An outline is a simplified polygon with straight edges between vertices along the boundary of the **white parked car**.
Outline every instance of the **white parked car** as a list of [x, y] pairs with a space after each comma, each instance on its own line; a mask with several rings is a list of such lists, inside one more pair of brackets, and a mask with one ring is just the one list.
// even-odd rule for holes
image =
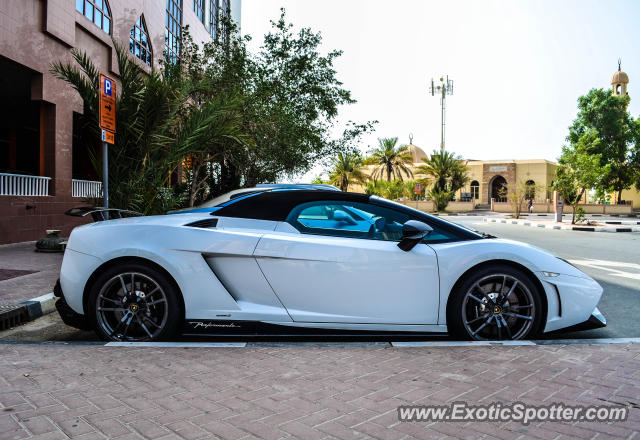
[[597, 282], [573, 266], [547, 252], [529, 245], [484, 235], [439, 218], [375, 196], [322, 189], [264, 187], [227, 200], [220, 204], [169, 215], [127, 218], [98, 222], [75, 228], [68, 240], [56, 293], [61, 297], [57, 307], [66, 323], [82, 328], [92, 328], [106, 340], [144, 341], [166, 339], [181, 334], [329, 333], [447, 333], [462, 339], [521, 339], [576, 325], [605, 326], [605, 320], [596, 307], [603, 291]]

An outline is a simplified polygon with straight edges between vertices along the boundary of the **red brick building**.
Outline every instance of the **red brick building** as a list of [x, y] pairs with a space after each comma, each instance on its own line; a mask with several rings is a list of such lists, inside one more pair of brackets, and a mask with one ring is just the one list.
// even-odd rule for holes
[[82, 205], [87, 198], [101, 196], [101, 183], [90, 162], [88, 153], [74, 135], [74, 121], [83, 110], [82, 101], [72, 88], [48, 73], [52, 62], [72, 62], [71, 48], [87, 52], [102, 72], [118, 78], [117, 64], [112, 39], [129, 48], [132, 56], [146, 70], [156, 67], [166, 52], [171, 58], [179, 53], [179, 40], [182, 27], [188, 25], [195, 42], [202, 42], [215, 37], [219, 29], [219, 15], [228, 11], [239, 24], [241, 0], [2, 0], [0, 7], [0, 244], [39, 239], [46, 229], [61, 229], [66, 236], [79, 221], [63, 214], [69, 208]]

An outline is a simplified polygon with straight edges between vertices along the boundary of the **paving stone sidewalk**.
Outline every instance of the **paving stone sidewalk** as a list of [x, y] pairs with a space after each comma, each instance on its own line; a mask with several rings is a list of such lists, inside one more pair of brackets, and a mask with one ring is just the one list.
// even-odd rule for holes
[[[405, 439], [476, 438], [497, 439], [634, 438], [640, 429], [640, 344], [543, 346], [507, 346], [424, 348], [393, 348], [386, 346], [268, 344], [243, 348], [130, 348], [95, 346], [0, 344], [0, 438], [77, 439], [119, 438], [124, 439], [276, 438], [315, 439]], [[532, 404], [623, 404], [631, 407], [628, 421], [614, 423], [536, 423], [526, 426], [513, 422], [398, 422], [397, 406], [408, 404], [443, 404], [462, 400], [474, 404], [521, 401]]]
[[[63, 253], [45, 253], [35, 252], [35, 242], [23, 242], [6, 245], [0, 245], [0, 270], [3, 275], [0, 279], [0, 304], [16, 304], [51, 292], [59, 275]], [[24, 273], [19, 271], [27, 271], [33, 273]]]

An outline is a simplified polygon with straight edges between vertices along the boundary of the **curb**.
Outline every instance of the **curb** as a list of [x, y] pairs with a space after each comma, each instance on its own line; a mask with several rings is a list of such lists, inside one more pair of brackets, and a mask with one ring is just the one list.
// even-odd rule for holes
[[[516, 224], [526, 226], [550, 229], [563, 230], [569, 230], [591, 232], [607, 232], [611, 233], [622, 232], [640, 232], [640, 227], [628, 226], [630, 227], [589, 227], [581, 226], [561, 225], [557, 225], [538, 223], [534, 223], [530, 221], [524, 220], [501, 219], [487, 218], [483, 218], [483, 222], [488, 222], [510, 224]], [[622, 222], [619, 224], [628, 224]], [[632, 224], [634, 223], [628, 222]]]
[[55, 307], [56, 298], [52, 292], [26, 301], [18, 304], [27, 308], [28, 312], [29, 319], [33, 320], [39, 317], [52, 312], [56, 310]]
[[501, 341], [457, 341], [453, 340], [423, 341], [415, 341], [361, 342], [354, 342], [310, 343], [306, 342], [298, 343], [294, 342], [290, 343], [238, 342], [110, 342], [88, 341], [26, 341], [0, 340], [0, 345], [35, 345], [58, 346], [80, 346], [146, 348], [191, 348], [195, 349], [212, 348], [248, 348], [269, 346], [286, 347], [342, 347], [347, 348], [351, 347], [404, 348], [466, 347], [489, 346], [519, 346], [580, 345], [625, 344], [640, 344], [640, 338], [605, 338], [583, 339], [565, 339]]
[[17, 304], [12, 306], [6, 306], [0, 310], [0, 330], [5, 330], [9, 328], [14, 327], [29, 321], [32, 321], [44, 315], [55, 311], [55, 306], [56, 298], [52, 292]]

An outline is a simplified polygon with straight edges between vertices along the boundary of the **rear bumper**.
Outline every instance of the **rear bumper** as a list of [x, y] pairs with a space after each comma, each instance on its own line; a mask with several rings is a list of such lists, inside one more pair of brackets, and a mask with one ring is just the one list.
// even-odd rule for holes
[[84, 315], [82, 315], [74, 311], [67, 303], [60, 285], [60, 281], [58, 280], [54, 288], [54, 295], [60, 298], [56, 301], [55, 306], [63, 322], [67, 325], [82, 330], [90, 330], [91, 328]]

